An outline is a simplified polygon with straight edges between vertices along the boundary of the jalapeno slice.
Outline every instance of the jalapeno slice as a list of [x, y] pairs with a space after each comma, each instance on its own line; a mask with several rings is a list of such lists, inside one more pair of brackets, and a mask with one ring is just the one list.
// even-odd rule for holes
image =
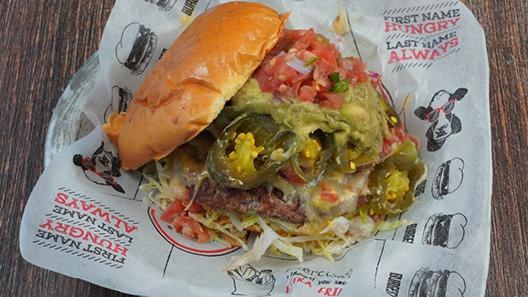
[[221, 135], [226, 126], [227, 126], [235, 119], [241, 115], [241, 113], [231, 106], [225, 106], [222, 110], [221, 112], [215, 120], [208, 126], [206, 130], [208, 131], [212, 134], [218, 139]]
[[363, 166], [370, 165], [379, 161], [379, 154], [374, 150], [368, 150], [360, 152], [351, 144], [345, 144], [336, 148], [335, 152], [334, 161], [335, 166], [341, 171], [345, 173], [352, 173], [356, 171], [357, 167], [361, 167]]
[[206, 162], [208, 173], [213, 180], [226, 186], [245, 190], [253, 188], [265, 182], [280, 169], [285, 162], [289, 160], [296, 151], [297, 141], [297, 134], [276, 123], [269, 115], [255, 114], [244, 114], [237, 118], [224, 128], [223, 132], [211, 147], [208, 154]]
[[414, 189], [417, 183], [425, 173], [425, 164], [420, 160], [414, 143], [410, 141], [405, 141], [398, 147], [393, 155], [380, 164], [376, 165], [369, 179], [369, 188], [372, 194], [368, 199], [368, 203], [360, 208], [360, 213], [371, 215], [375, 214], [384, 215], [391, 215], [398, 214], [408, 209], [414, 203]]
[[303, 150], [291, 158], [291, 163], [292, 167], [295, 172], [304, 182], [308, 183], [318, 179], [323, 175], [327, 167], [328, 163], [334, 152], [335, 148], [335, 143], [330, 135], [318, 130], [311, 135]]

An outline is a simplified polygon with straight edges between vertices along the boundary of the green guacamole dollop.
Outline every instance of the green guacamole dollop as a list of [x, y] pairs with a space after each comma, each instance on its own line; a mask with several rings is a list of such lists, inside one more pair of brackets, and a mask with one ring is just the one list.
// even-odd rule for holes
[[231, 100], [231, 104], [237, 111], [254, 113], [269, 114], [277, 122], [285, 125], [302, 138], [307, 139], [310, 134], [317, 130], [334, 134], [338, 145], [347, 143], [352, 144], [358, 153], [367, 152], [378, 155], [381, 150], [384, 136], [387, 130], [387, 125], [383, 108], [380, 103], [382, 99], [370, 82], [364, 83], [350, 88], [344, 94], [344, 103], [342, 107], [336, 110], [322, 107], [316, 104], [308, 102], [285, 101], [278, 99], [274, 99], [272, 94], [264, 92], [260, 89], [258, 82], [254, 79], [250, 79]]

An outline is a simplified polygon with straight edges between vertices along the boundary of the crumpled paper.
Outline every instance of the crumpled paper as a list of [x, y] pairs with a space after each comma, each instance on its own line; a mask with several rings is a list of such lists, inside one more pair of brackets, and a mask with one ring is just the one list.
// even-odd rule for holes
[[[411, 223], [389, 232], [381, 232], [373, 239], [352, 247], [334, 262], [309, 255], [302, 265], [294, 260], [266, 256], [259, 262], [226, 273], [221, 270], [233, 256], [243, 253], [240, 249], [224, 247], [218, 244], [200, 244], [184, 239], [158, 218], [159, 214], [142, 203], [141, 174], [120, 171], [115, 150], [99, 127], [55, 157], [34, 188], [25, 209], [20, 232], [20, 251], [26, 260], [38, 266], [126, 293], [147, 296], [403, 296], [484, 296], [489, 254], [492, 171], [489, 101], [489, 72], [483, 31], [471, 12], [460, 1], [393, 0], [353, 1], [262, 1], [280, 12], [291, 12], [287, 28], [314, 28], [334, 41], [344, 54], [359, 56], [369, 65], [369, 69], [382, 74], [384, 89], [409, 130], [423, 142], [420, 152], [428, 167], [427, 179], [416, 190], [417, 201], [413, 207], [398, 218]], [[118, 0], [107, 23], [98, 52], [101, 68], [94, 85], [84, 96], [82, 108], [94, 123], [102, 123], [108, 113], [125, 110], [141, 81], [177, 36], [194, 17], [218, 3], [207, 0], [158, 1], [152, 0]], [[332, 28], [333, 20], [340, 14], [345, 17], [344, 36], [337, 36]]]

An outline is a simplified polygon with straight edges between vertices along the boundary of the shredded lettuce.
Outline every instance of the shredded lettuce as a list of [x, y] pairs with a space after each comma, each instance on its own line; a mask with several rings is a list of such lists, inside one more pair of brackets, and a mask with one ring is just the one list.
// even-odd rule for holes
[[349, 231], [351, 223], [350, 222], [347, 218], [341, 216], [336, 218], [329, 222], [329, 223], [320, 233], [320, 234], [324, 234], [330, 232], [330, 231], [334, 232], [337, 236], [343, 239], [347, 238], [347, 232]]
[[379, 231], [391, 231], [396, 229], [402, 226], [406, 226], [410, 224], [411, 222], [407, 220], [403, 219], [402, 220], [390, 221], [384, 220], [386, 221], [377, 221], [375, 224], [374, 228], [374, 232]]
[[242, 224], [243, 228], [247, 228], [258, 223], [259, 217], [258, 215], [250, 215], [242, 220]]
[[273, 241], [272, 246], [276, 247], [278, 250], [285, 254], [291, 255], [292, 256], [296, 258], [302, 263], [303, 261], [303, 249], [292, 244], [284, 241], [280, 239], [275, 239], [277, 240]]
[[326, 248], [329, 253], [333, 255], [337, 255], [342, 254], [343, 251], [348, 247], [355, 243], [356, 241], [353, 237], [349, 237], [342, 240], [336, 240], [332, 241], [328, 244]]
[[323, 235], [304, 235], [304, 236], [284, 237], [282, 240], [286, 242], [293, 243], [301, 243], [317, 241], [322, 240], [332, 240], [335, 238], [334, 237]]
[[296, 230], [298, 226], [296, 224], [289, 222], [284, 221], [279, 219], [273, 218], [267, 218], [267, 220], [271, 226], [272, 227], [276, 227], [273, 229], [281, 229], [285, 231], [290, 233]]
[[170, 160], [163, 161], [157, 161], [148, 165], [143, 172], [143, 175], [147, 182], [139, 188], [148, 194], [144, 198], [144, 202], [149, 206], [164, 210], [168, 207], [168, 205], [178, 197], [184, 197], [186, 189], [183, 185], [182, 181], [178, 178], [173, 177], [172, 173], [172, 169], [170, 165]]
[[359, 217], [355, 217], [350, 220], [350, 226], [349, 230], [354, 238], [359, 241], [360, 240], [365, 239], [369, 237], [374, 233], [375, 229], [375, 224], [373, 220], [369, 217], [363, 218]]
[[227, 236], [237, 242], [244, 250], [248, 250], [248, 248], [244, 240], [232, 232], [228, 231], [226, 227], [228, 226], [222, 226], [218, 223], [210, 220], [211, 219], [207, 219], [201, 215], [197, 214], [189, 213], [189, 216], [193, 218], [193, 219], [207, 227], [207, 228], [218, 231], [223, 234]]
[[257, 237], [251, 249], [244, 254], [236, 258], [224, 268], [227, 271], [233, 270], [241, 266], [254, 262], [259, 261], [266, 252], [270, 246], [273, 246], [282, 252], [298, 259], [302, 264], [303, 260], [303, 249], [295, 246], [283, 240], [259, 215], [258, 218], [258, 223], [263, 232]]
[[321, 255], [331, 261], [334, 261], [334, 259], [332, 255], [327, 248], [327, 246], [326, 241], [317, 241], [319, 248], [314, 248], [313, 250], [315, 254]]
[[233, 212], [226, 213], [229, 217], [234, 227], [239, 231], [243, 231], [244, 227], [242, 223], [237, 214]]
[[242, 255], [236, 258], [224, 268], [227, 272], [235, 269], [246, 264], [259, 261], [266, 251], [272, 244], [275, 240], [279, 238], [279, 235], [269, 228], [262, 233], [257, 237], [251, 249]]

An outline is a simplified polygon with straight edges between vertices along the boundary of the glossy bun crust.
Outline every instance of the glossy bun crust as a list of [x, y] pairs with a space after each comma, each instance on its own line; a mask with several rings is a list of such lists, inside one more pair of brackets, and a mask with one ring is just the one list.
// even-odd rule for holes
[[283, 30], [286, 15], [280, 15], [271, 8], [255, 3], [233, 2], [214, 7], [196, 18], [181, 34], [145, 79], [135, 95], [127, 113], [113, 116], [104, 128], [112, 140], [118, 144], [123, 169], [136, 169], [150, 161], [162, 158], [203, 131], [217, 116], [225, 104], [244, 84], [278, 40]]

